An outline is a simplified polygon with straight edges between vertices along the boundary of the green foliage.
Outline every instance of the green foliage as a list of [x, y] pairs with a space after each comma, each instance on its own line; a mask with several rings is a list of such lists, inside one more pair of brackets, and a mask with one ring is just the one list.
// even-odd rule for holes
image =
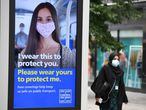
[[123, 44], [118, 42], [117, 41], [116, 39], [112, 37], [108, 29], [108, 24], [111, 23], [116, 24], [120, 23], [124, 20], [136, 20], [142, 17], [142, 16], [141, 12], [137, 11], [134, 7], [132, 0], [113, 0], [113, 5], [107, 5], [107, 3], [103, 3], [102, 0], [90, 0], [90, 26], [89, 28], [90, 32], [90, 36], [89, 40], [90, 40], [89, 44], [91, 49], [96, 46], [104, 51], [111, 50], [109, 49], [115, 50], [124, 48]]

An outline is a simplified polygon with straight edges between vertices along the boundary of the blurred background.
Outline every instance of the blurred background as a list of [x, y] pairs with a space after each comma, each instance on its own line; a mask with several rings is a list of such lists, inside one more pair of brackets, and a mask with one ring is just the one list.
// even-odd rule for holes
[[90, 24], [89, 31], [90, 29], [89, 36], [89, 54], [88, 59], [89, 63], [88, 74], [88, 81], [89, 89], [88, 94], [89, 106], [89, 110], [98, 110], [98, 107], [94, 105], [95, 101], [94, 95], [93, 93], [90, 89], [90, 87], [94, 80], [98, 75], [98, 73], [103, 65], [108, 63], [108, 59], [109, 55], [112, 51], [116, 51], [120, 52], [122, 62], [121, 67], [124, 71], [124, 80], [126, 88], [130, 103], [128, 105], [124, 106], [123, 110], [145, 110], [146, 106], [146, 68], [146, 13], [146, 0], [94, 0], [90, 0]]

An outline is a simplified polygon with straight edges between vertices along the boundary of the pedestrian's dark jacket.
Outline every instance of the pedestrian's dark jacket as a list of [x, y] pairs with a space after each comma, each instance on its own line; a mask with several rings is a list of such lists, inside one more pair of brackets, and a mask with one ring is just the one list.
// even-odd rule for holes
[[[119, 86], [118, 99], [117, 98], [118, 102], [118, 107], [119, 109], [117, 110], [122, 110], [122, 104], [123, 102], [127, 103], [128, 101], [125, 91], [125, 86], [123, 81], [123, 77], [124, 73], [120, 68], [121, 67], [115, 67], [117, 68], [113, 67], [110, 63], [106, 65], [102, 67], [102, 68], [99, 73], [98, 77], [95, 79], [96, 83], [100, 85], [104, 83], [105, 81], [108, 82], [109, 86], [110, 84], [110, 87], [108, 91], [110, 91], [110, 89], [111, 89], [113, 85], [115, 80], [116, 80], [117, 76], [120, 78]], [[104, 106], [105, 110], [108, 110], [110, 105], [110, 97], [109, 100], [105, 103], [104, 103], [100, 105]], [[100, 96], [98, 92], [96, 94], [96, 96], [94, 97], [99, 98], [100, 98]], [[98, 88], [98, 85], [96, 89], [100, 91], [101, 88]]]

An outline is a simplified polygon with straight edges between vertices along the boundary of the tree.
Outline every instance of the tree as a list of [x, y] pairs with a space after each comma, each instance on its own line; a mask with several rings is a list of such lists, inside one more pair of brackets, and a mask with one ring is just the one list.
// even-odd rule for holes
[[103, 2], [103, 0], [91, 0], [90, 3], [90, 24], [89, 31], [90, 29], [89, 36], [89, 45], [91, 49], [97, 46], [97, 48], [101, 48], [104, 52], [105, 51], [112, 49], [110, 50], [115, 50], [124, 48], [123, 44], [119, 42], [114, 38], [111, 35], [108, 29], [108, 24], [111, 23], [116, 24], [120, 23], [124, 20], [135, 20], [142, 17], [142, 16], [141, 12], [140, 12], [135, 9], [133, 0], [112, 0], [113, 2], [113, 4], [112, 5], [108, 5], [107, 2]]
[[101, 48], [102, 51], [115, 50], [119, 50], [123, 48], [124, 48], [123, 44], [119, 42], [113, 37], [112, 38], [110, 31], [109, 33], [108, 27], [109, 23], [118, 24], [119, 22], [119, 24], [124, 20], [137, 20], [137, 19], [142, 17], [142, 16], [141, 12], [140, 12], [135, 9], [133, 0], [112, 0], [113, 5], [108, 5], [107, 2], [103, 2], [103, 0], [90, 0], [90, 17], [89, 34], [89, 45], [91, 52], [92, 56], [92, 64], [94, 68], [93, 72], [94, 74], [94, 78], [96, 77], [97, 59], [97, 48]]

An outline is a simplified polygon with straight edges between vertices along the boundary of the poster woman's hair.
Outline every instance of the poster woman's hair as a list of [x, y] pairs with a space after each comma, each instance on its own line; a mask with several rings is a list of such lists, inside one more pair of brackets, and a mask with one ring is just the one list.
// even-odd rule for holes
[[52, 36], [53, 40], [60, 44], [59, 35], [59, 28], [58, 24], [57, 13], [55, 7], [51, 4], [47, 2], [45, 3], [40, 3], [35, 9], [33, 13], [31, 22], [30, 29], [28, 37], [28, 42], [25, 52], [25, 54], [36, 54], [36, 51], [39, 45], [40, 35], [37, 31], [36, 28], [38, 14], [41, 9], [46, 8], [50, 11], [52, 18], [53, 22], [54, 20], [55, 25], [55, 29], [52, 34]]

